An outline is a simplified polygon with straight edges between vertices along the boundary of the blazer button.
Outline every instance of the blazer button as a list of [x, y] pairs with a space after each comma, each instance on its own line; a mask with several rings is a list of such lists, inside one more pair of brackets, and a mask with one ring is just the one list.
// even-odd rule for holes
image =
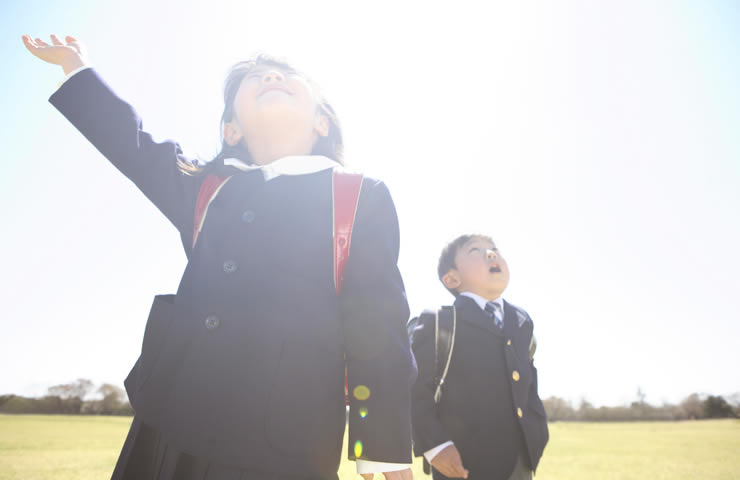
[[522, 412], [521, 408], [517, 408], [517, 414], [519, 418], [522, 418], [523, 416], [523, 412]]
[[205, 325], [207, 329], [207, 330], [211, 331], [217, 329], [220, 324], [220, 319], [215, 315], [211, 315], [205, 318]]
[[223, 267], [223, 271], [228, 274], [230, 274], [236, 271], [237, 267], [236, 262], [232, 260], [229, 260], [224, 262]]
[[518, 371], [516, 370], [515, 369], [512, 373], [512, 377], [515, 382], [518, 382], [520, 378], [520, 375]]
[[241, 217], [243, 222], [247, 223], [251, 223], [254, 221], [255, 217], [256, 216], [254, 211], [251, 210], [247, 210], [243, 212], [242, 217]]

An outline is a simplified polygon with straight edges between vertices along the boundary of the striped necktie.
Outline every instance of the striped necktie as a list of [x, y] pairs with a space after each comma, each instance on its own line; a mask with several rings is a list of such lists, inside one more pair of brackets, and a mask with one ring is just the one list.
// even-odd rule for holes
[[486, 304], [484, 310], [494, 321], [495, 325], [499, 330], [503, 329], [503, 317], [500, 305], [495, 302], [491, 301]]

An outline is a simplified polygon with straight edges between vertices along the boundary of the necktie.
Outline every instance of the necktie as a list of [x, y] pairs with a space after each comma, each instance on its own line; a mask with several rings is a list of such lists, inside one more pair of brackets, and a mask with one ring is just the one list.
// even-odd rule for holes
[[503, 315], [499, 304], [492, 301], [486, 304], [484, 310], [494, 321], [495, 325], [498, 329], [503, 329]]

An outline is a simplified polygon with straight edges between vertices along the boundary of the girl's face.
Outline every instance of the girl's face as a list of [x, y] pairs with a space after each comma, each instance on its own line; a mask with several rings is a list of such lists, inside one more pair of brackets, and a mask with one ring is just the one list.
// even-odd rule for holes
[[308, 154], [319, 136], [328, 136], [329, 123], [328, 118], [321, 113], [316, 95], [308, 82], [298, 74], [278, 66], [270, 65], [257, 65], [242, 80], [234, 101], [234, 118], [224, 126], [224, 138], [231, 144], [244, 140], [254, 155], [253, 147], [259, 149], [259, 144], [269, 141], [293, 145], [297, 148], [304, 150], [303, 154]]

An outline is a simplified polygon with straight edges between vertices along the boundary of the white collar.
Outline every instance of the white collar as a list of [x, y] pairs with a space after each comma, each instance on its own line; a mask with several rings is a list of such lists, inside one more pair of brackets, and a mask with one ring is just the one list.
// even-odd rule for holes
[[[474, 300], [483, 311], [485, 307], [485, 305], [490, 301], [485, 298], [481, 296], [471, 292], [465, 291], [467, 292], [461, 292], [459, 295], [468, 297]], [[502, 313], [504, 308], [503, 298], [500, 296], [490, 302], [496, 303], [500, 306]]]
[[248, 165], [241, 160], [236, 158], [228, 158], [224, 159], [224, 165], [232, 166], [243, 171], [250, 171], [260, 169], [264, 171], [267, 178], [273, 178], [280, 175], [303, 175], [318, 172], [339, 166], [338, 163], [325, 156], [319, 155], [296, 155], [282, 157], [264, 166], [254, 165]]

